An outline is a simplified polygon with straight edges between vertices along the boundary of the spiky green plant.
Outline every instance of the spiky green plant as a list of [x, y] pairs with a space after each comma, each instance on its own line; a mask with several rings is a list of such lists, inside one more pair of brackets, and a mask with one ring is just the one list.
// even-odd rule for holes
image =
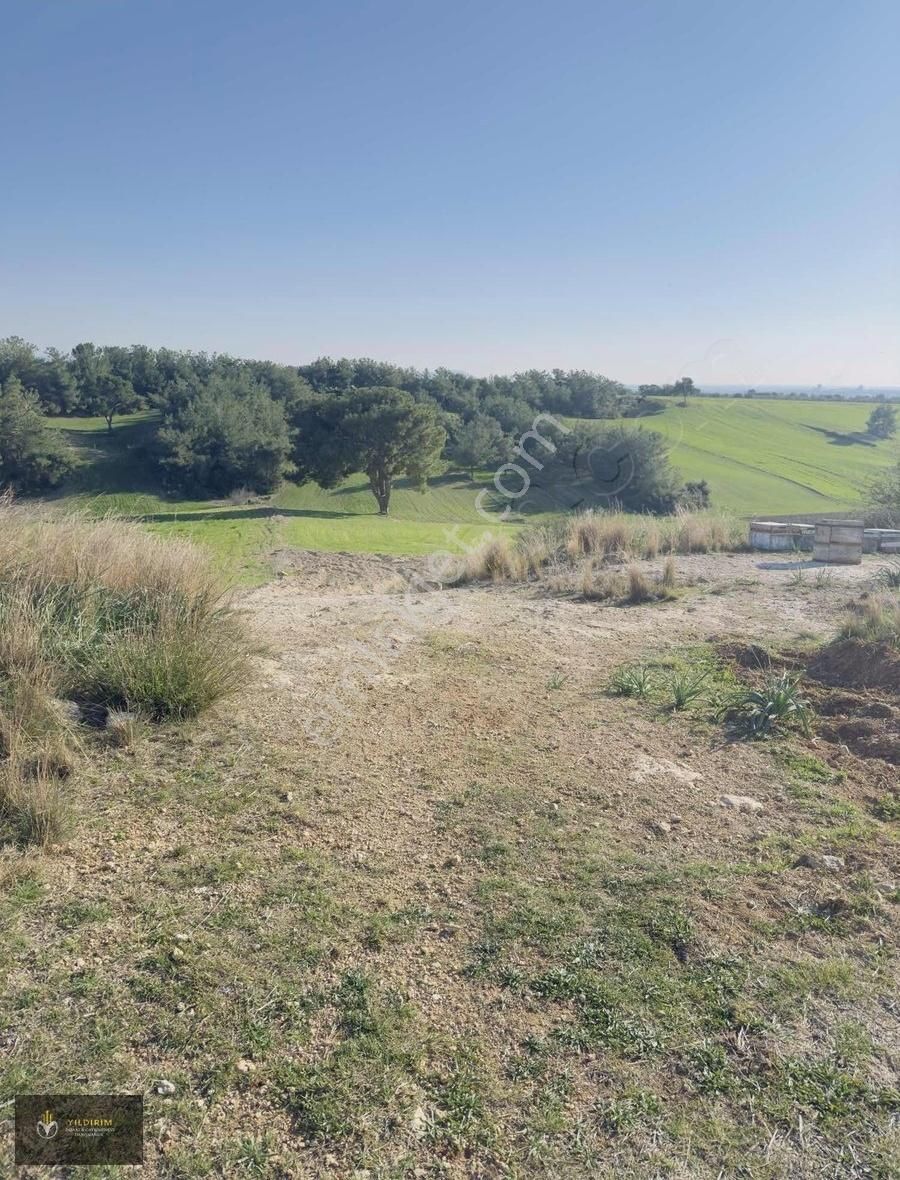
[[811, 705], [802, 695], [799, 676], [782, 673], [768, 677], [762, 687], [744, 689], [726, 705], [724, 712], [747, 737], [755, 739], [768, 737], [777, 731], [797, 727], [805, 734], [809, 734], [814, 714]]

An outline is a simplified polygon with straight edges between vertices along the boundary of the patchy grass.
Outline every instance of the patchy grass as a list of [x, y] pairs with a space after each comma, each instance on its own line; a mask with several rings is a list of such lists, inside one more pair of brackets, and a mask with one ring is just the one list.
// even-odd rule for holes
[[731, 669], [722, 661], [711, 644], [699, 644], [675, 649], [667, 654], [635, 664], [624, 664], [615, 669], [608, 683], [608, 691], [613, 695], [640, 697], [661, 709], [676, 712], [690, 710], [712, 721], [723, 703], [736, 690], [737, 682]]
[[[872, 799], [891, 792], [855, 761], [831, 774], [827, 746], [732, 744], [707, 723], [735, 678], [708, 644], [684, 644], [695, 628], [674, 632], [666, 655], [641, 662], [642, 632], [568, 642], [574, 603], [552, 603], [555, 629], [538, 630], [546, 603], [521, 620], [509, 600], [495, 614], [470, 616], [463, 601], [501, 599], [495, 591], [437, 599], [433, 626], [399, 650], [384, 677], [346, 703], [342, 724], [326, 747], [305, 740], [302, 722], [310, 697], [328, 686], [345, 626], [362, 618], [359, 596], [316, 617], [314, 632], [297, 641], [304, 681], [295, 690], [262, 686], [190, 725], [152, 726], [137, 741], [91, 743], [91, 759], [65, 782], [75, 814], [93, 818], [76, 826], [66, 853], [0, 855], [0, 964], [5, 982], [0, 1061], [0, 1100], [31, 1089], [131, 1090], [147, 1099], [147, 1174], [176, 1179], [206, 1176], [539, 1177], [690, 1176], [892, 1176], [897, 1165], [889, 1007], [898, 985], [891, 829], [871, 815]], [[662, 712], [671, 676], [704, 670], [707, 692], [682, 713]], [[752, 817], [717, 805], [720, 791], [760, 795], [765, 807]], [[618, 662], [642, 704], [599, 692]], [[823, 854], [844, 860], [837, 874], [821, 868]], [[806, 785], [812, 797], [795, 797], [786, 780]], [[169, 1098], [155, 1088], [163, 1077], [176, 1086]]]

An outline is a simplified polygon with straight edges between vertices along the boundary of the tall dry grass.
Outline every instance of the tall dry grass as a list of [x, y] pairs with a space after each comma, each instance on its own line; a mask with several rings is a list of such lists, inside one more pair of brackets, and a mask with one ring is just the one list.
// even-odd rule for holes
[[668, 555], [741, 550], [745, 545], [742, 525], [736, 520], [708, 511], [682, 511], [668, 517], [610, 512], [584, 512], [553, 525], [526, 529], [513, 541], [507, 538], [492, 538], [487, 544], [466, 556], [459, 581], [492, 580], [520, 581], [540, 576], [559, 577], [562, 569], [596, 561], [622, 563]]
[[168, 543], [133, 525], [111, 519], [95, 521], [79, 515], [47, 516], [7, 498], [0, 500], [0, 821], [16, 838], [44, 840], [58, 834], [59, 784], [72, 765], [74, 747], [71, 702], [137, 713], [156, 720], [190, 717], [245, 681], [249, 648], [242, 624], [228, 605], [205, 556], [188, 542]]

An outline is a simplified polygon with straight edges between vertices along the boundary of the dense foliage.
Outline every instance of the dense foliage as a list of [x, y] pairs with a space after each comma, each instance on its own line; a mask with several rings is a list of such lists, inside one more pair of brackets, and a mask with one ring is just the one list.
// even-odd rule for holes
[[867, 515], [867, 523], [872, 526], [893, 528], [900, 527], [900, 461], [871, 481], [868, 490], [870, 509]]
[[8, 377], [0, 388], [0, 489], [10, 488], [18, 492], [30, 493], [43, 491], [60, 483], [75, 465], [73, 455], [57, 431], [48, 425], [42, 414], [37, 395], [24, 389], [17, 377]]
[[888, 404], [882, 404], [875, 407], [868, 416], [867, 427], [868, 433], [874, 437], [885, 439], [893, 436], [897, 430], [897, 408]]
[[610, 508], [665, 513], [674, 511], [679, 505], [683, 492], [681, 480], [669, 460], [666, 440], [658, 433], [619, 426], [591, 427], [582, 426], [554, 439], [558, 449], [539, 476], [540, 485], [553, 493], [562, 511], [580, 508], [588, 490], [593, 500]]
[[299, 480], [313, 479], [325, 488], [333, 487], [352, 472], [363, 471], [367, 476], [381, 515], [387, 515], [394, 478], [405, 474], [418, 487], [424, 490], [429, 475], [436, 473], [441, 452], [447, 437], [435, 406], [428, 402], [417, 402], [410, 394], [395, 388], [377, 387], [356, 388], [312, 402], [298, 417], [294, 459]]
[[195, 379], [180, 379], [175, 386], [158, 435], [159, 458], [168, 483], [193, 493], [223, 495], [241, 487], [263, 493], [274, 491], [288, 471], [291, 437], [283, 405], [273, 399], [267, 389], [247, 371], [225, 374], [215, 373], [206, 382]]

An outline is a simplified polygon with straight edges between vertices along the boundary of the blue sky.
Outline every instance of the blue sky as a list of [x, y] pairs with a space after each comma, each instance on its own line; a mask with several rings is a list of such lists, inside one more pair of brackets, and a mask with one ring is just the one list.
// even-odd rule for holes
[[900, 7], [895, 0], [542, 0], [0, 0], [5, 54], [0, 80], [4, 167], [0, 196], [0, 335], [17, 333], [42, 344], [146, 342], [303, 362], [321, 354], [358, 355], [486, 373], [533, 367], [588, 367], [628, 381], [667, 380], [686, 373], [706, 382], [900, 385]]

